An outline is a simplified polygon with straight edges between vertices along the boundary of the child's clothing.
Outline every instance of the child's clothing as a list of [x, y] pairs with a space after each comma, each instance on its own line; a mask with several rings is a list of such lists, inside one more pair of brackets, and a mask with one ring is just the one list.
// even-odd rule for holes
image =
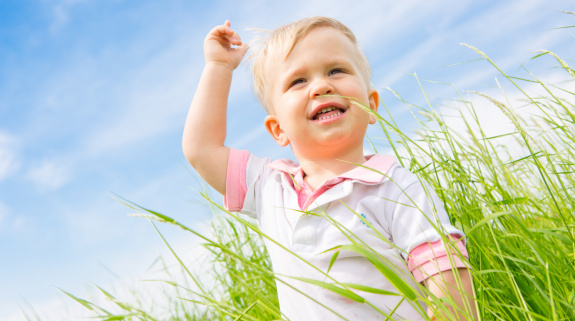
[[[370, 155], [364, 164], [338, 177], [329, 180], [312, 192], [304, 183], [302, 167], [291, 161], [262, 159], [243, 151], [231, 149], [228, 164], [225, 205], [228, 210], [248, 214], [258, 220], [262, 231], [273, 240], [265, 240], [275, 273], [281, 311], [289, 320], [339, 320], [338, 316], [353, 320], [382, 320], [386, 317], [366, 304], [355, 302], [315, 285], [289, 278], [295, 276], [332, 283], [330, 279], [302, 260], [307, 261], [324, 272], [328, 269], [334, 251], [326, 251], [338, 245], [352, 244], [340, 229], [347, 230], [355, 235], [386, 259], [393, 269], [415, 288], [417, 283], [440, 271], [451, 269], [450, 259], [459, 267], [465, 267], [462, 261], [442, 245], [440, 235], [432, 225], [440, 226], [442, 232], [460, 239], [464, 234], [452, 226], [437, 196], [431, 191], [426, 192], [415, 175], [399, 165], [392, 156]], [[358, 284], [397, 293], [397, 289], [364, 257], [352, 251], [341, 251], [328, 275], [340, 282]], [[406, 301], [397, 306], [402, 297], [353, 291], [387, 314], [394, 310], [393, 319], [421, 320], [420, 314]], [[326, 214], [341, 225], [335, 225], [320, 215], [304, 214], [301, 210]], [[461, 240], [459, 247], [466, 256], [464, 244]], [[389, 243], [377, 237], [376, 231], [387, 239]], [[285, 250], [282, 246], [296, 254], [299, 258]], [[408, 276], [412, 270], [416, 280]], [[408, 257], [410, 251], [417, 257]], [[382, 175], [367, 168], [379, 171]]]

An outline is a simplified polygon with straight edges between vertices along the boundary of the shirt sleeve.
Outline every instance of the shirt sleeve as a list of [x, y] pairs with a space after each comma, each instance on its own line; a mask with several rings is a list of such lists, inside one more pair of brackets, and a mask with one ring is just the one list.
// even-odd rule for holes
[[[443, 236], [448, 235], [461, 239], [461, 245], [465, 248], [464, 233], [451, 224], [440, 200], [432, 188], [420, 181], [416, 175], [401, 167], [395, 167], [391, 173], [392, 182], [395, 186], [395, 192], [390, 197], [393, 202], [389, 203], [387, 210], [391, 215], [388, 219], [392, 241], [398, 248], [401, 255], [407, 261], [410, 253], [420, 245], [424, 245], [424, 248], [429, 249], [429, 244], [437, 244], [438, 248], [434, 248], [431, 253], [437, 254], [431, 256], [431, 261], [435, 255], [439, 261], [440, 255], [436, 253], [447, 253], [441, 242]], [[446, 259], [440, 259], [449, 261], [452, 255], [447, 255]], [[425, 264], [423, 262], [415, 266]], [[426, 270], [422, 271], [429, 274]]]
[[224, 197], [224, 208], [230, 211], [237, 212], [247, 215], [258, 220], [258, 206], [264, 183], [271, 174], [272, 170], [267, 165], [272, 161], [268, 158], [261, 159], [245, 150], [237, 150], [230, 147], [226, 178], [226, 194]]
[[244, 202], [247, 190], [246, 173], [247, 165], [250, 155], [248, 151], [242, 151], [230, 148], [230, 150], [227, 168], [226, 183], [226, 194], [224, 197], [224, 206], [228, 211], [235, 212], [240, 212], [244, 205]]
[[468, 254], [463, 239], [456, 235], [451, 235], [447, 238], [451, 244], [445, 244], [443, 240], [438, 241], [431, 243], [424, 243], [418, 246], [410, 252], [407, 262], [410, 270], [419, 284], [428, 278], [441, 272], [455, 268], [469, 268], [462, 259], [462, 257], [468, 259]]

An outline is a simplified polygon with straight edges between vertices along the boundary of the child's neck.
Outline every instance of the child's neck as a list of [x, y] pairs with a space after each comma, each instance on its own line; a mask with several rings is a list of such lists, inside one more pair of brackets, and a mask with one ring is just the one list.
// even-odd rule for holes
[[366, 160], [363, 154], [363, 149], [359, 149], [348, 153], [344, 153], [337, 155], [329, 155], [329, 157], [297, 157], [304, 173], [304, 180], [312, 190], [314, 190], [327, 180], [345, 173], [358, 166], [355, 164], [363, 164]]

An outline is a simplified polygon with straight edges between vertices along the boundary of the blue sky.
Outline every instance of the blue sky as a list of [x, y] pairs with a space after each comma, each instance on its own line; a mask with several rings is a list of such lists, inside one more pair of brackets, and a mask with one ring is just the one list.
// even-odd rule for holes
[[[181, 153], [181, 134], [187, 110], [203, 65], [202, 39], [212, 27], [228, 19], [246, 42], [255, 35], [247, 28], [271, 29], [305, 16], [324, 15], [340, 19], [355, 32], [372, 65], [374, 85], [403, 128], [410, 130], [413, 125], [406, 110], [385, 88], [389, 86], [415, 105], [425, 101], [413, 76], [414, 71], [420, 79], [455, 84], [459, 90], [494, 91], [496, 72], [484, 61], [475, 61], [479, 56], [459, 43], [467, 43], [484, 51], [507, 72], [524, 75], [521, 64], [540, 76], [556, 74], [555, 63], [548, 57], [543, 65], [529, 60], [539, 48], [552, 50], [572, 64], [574, 48], [573, 29], [553, 29], [575, 25], [575, 16], [557, 10], [575, 11], [572, 1], [344, 1], [162, 1], [78, 0], [0, 1], [0, 254], [0, 320], [23, 320], [18, 308], [28, 302], [47, 320], [74, 319], [76, 304], [62, 295], [55, 287], [83, 296], [94, 283], [104, 287], [119, 280], [144, 278], [151, 263], [161, 254], [169, 256], [155, 230], [147, 220], [127, 215], [134, 212], [111, 198], [112, 192], [143, 206], [157, 210], [199, 230], [211, 215], [195, 190], [203, 186]], [[290, 151], [276, 146], [263, 127], [264, 114], [253, 96], [246, 63], [237, 69], [230, 98], [227, 144], [262, 156], [290, 157]], [[159, 226], [172, 245], [193, 258], [195, 239], [169, 226]], [[451, 86], [423, 83], [434, 98], [453, 98], [457, 96]]]

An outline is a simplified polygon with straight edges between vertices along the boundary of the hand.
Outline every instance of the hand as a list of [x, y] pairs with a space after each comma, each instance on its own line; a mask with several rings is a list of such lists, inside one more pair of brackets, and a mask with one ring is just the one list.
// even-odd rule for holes
[[228, 66], [232, 70], [237, 67], [248, 49], [248, 45], [242, 42], [238, 34], [230, 28], [230, 22], [228, 19], [223, 25], [217, 26], [210, 31], [206, 37], [204, 43], [204, 51], [206, 63], [216, 63]]

